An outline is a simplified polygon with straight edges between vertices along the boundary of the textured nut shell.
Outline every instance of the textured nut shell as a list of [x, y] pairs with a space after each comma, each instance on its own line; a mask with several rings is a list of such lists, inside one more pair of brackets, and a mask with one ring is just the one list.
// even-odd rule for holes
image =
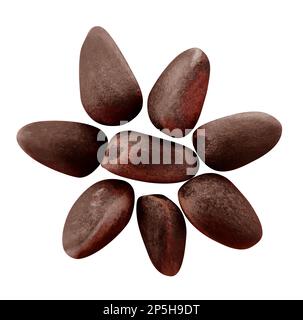
[[110, 179], [101, 181], [93, 185], [89, 188], [80, 196], [71, 209], [66, 220], [63, 233], [63, 247], [67, 254], [74, 258], [82, 258], [90, 255], [101, 249], [114, 239], [125, 227], [128, 223], [132, 214], [134, 203], [134, 193], [133, 189], [126, 181]]
[[[99, 149], [107, 140], [105, 134], [97, 128], [81, 123], [62, 121], [42, 121], [29, 124], [20, 129], [17, 135], [17, 140], [22, 149], [31, 157], [42, 164], [60, 172], [77, 177], [82, 177], [87, 175], [94, 171], [99, 165], [97, 157], [97, 153]], [[98, 142], [96, 137], [102, 135], [103, 141]]]
[[[276, 145], [280, 138], [282, 132], [282, 128], [280, 122], [269, 114], [258, 112], [246, 112], [229, 116], [212, 121], [203, 125], [196, 130], [193, 135], [193, 143], [195, 148], [203, 161], [211, 168], [215, 170], [222, 171], [232, 170], [245, 165], [261, 157], [272, 149]], [[203, 143], [205, 137], [205, 156], [200, 152], [203, 151]], [[200, 141], [202, 147], [197, 149], [197, 141]]]
[[[177, 182], [187, 180], [197, 173], [199, 165], [198, 158], [194, 152], [187, 147], [165, 140], [133, 131], [125, 131], [119, 133], [113, 137], [107, 146], [101, 165], [111, 172], [123, 177], [147, 182], [168, 183]], [[153, 143], [160, 146], [159, 163], [152, 163], [153, 159], [153, 153], [156, 149], [153, 147]], [[140, 162], [136, 163], [132, 160], [132, 156], [139, 153], [141, 159], [146, 159], [146, 163]], [[172, 159], [170, 164], [165, 163], [164, 159]], [[180, 163], [176, 163], [175, 159], [181, 159]], [[118, 151], [111, 154], [112, 150]]]
[[[209, 61], [204, 52], [197, 48], [193, 48], [183, 52], [172, 61], [163, 72], [150, 92], [148, 100], [148, 110], [149, 116], [154, 126], [161, 130], [166, 129], [170, 131], [177, 129], [181, 129], [177, 132], [163, 132], [171, 136], [181, 137], [189, 133], [194, 127], [197, 122], [201, 112], [207, 91], [209, 79], [210, 68]], [[185, 132], [186, 128], [189, 131]]]
[[212, 239], [227, 246], [238, 249], [246, 249], [256, 244], [262, 238], [262, 228], [259, 220], [253, 208], [243, 195], [229, 180], [222, 176], [215, 174], [203, 174], [192, 179], [185, 183], [179, 190], [179, 200], [183, 211], [191, 223], [201, 232]]
[[82, 103], [86, 111], [91, 118], [99, 123], [107, 125], [119, 125], [121, 121], [130, 121], [139, 113], [142, 107], [142, 95], [138, 84], [129, 66], [116, 44], [107, 32], [102, 27], [94, 27], [89, 32], [84, 42], [81, 50], [79, 71], [80, 75], [80, 90]]
[[150, 258], [153, 264], [158, 271], [168, 276], [172, 276], [178, 273], [183, 261], [186, 238], [186, 225], [182, 214], [179, 208], [169, 199], [162, 195], [147, 195], [139, 198], [137, 202], [137, 217], [140, 230], [143, 240]]

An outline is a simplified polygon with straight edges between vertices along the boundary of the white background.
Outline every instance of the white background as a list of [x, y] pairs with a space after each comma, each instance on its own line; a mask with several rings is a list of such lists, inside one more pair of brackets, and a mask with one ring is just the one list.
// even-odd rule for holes
[[[1, 179], [0, 240], [0, 298], [133, 299], [190, 299], [303, 298], [303, 225], [302, 198], [302, 122], [303, 46], [302, 41], [303, 19], [302, 1], [201, 1], [24, 1], [9, 0], [0, 3], [0, 42]], [[61, 246], [62, 231], [67, 213], [80, 194], [93, 183], [103, 179], [117, 177], [100, 167], [91, 175], [82, 179], [70, 177], [54, 171], [35, 162], [20, 149], [16, 141], [16, 134], [19, 128], [28, 123], [41, 120], [73, 120], [98, 126], [85, 112], [80, 102], [78, 76], [79, 50], [89, 29], [96, 25], [103, 26], [113, 37], [128, 61], [141, 87], [144, 97], [144, 107], [137, 119], [122, 127], [164, 137], [149, 121], [146, 109], [147, 96], [153, 84], [164, 68], [177, 54], [191, 47], [200, 47], [208, 55], [211, 65], [211, 75], [208, 93], [198, 125], [216, 118], [243, 111], [262, 111], [272, 114], [281, 121], [283, 128], [282, 138], [276, 147], [264, 157], [240, 169], [224, 174], [243, 192], [254, 207], [263, 225], [264, 237], [258, 245], [246, 251], [239, 251], [227, 248], [205, 237], [187, 222], [188, 237], [183, 267], [176, 277], [166, 277], [157, 272], [149, 260], [138, 229], [135, 212], [128, 226], [113, 242], [96, 254], [81, 260], [73, 260], [66, 255]], [[130, 181], [137, 195], [162, 192], [177, 203], [177, 191], [182, 183], [161, 185]], [[110, 138], [121, 128], [100, 126]], [[191, 146], [191, 135], [178, 141]], [[211, 172], [202, 162], [199, 173]]]

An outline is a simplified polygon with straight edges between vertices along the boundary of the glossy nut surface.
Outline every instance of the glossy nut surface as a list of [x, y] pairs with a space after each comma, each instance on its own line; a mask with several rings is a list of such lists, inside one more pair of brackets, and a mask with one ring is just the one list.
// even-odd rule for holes
[[198, 170], [199, 165], [198, 158], [194, 152], [185, 146], [166, 140], [133, 131], [123, 131], [113, 137], [107, 146], [101, 165], [111, 172], [123, 177], [147, 182], [168, 183], [184, 181], [195, 175]]
[[60, 172], [73, 176], [80, 177], [86, 176], [95, 170], [100, 164], [97, 158], [97, 153], [102, 152], [102, 148], [104, 149], [107, 139], [104, 133], [96, 127], [81, 123], [65, 121], [42, 121], [29, 124], [20, 129], [17, 135], [17, 140], [21, 148], [31, 157], [42, 164]]
[[203, 161], [212, 169], [220, 171], [226, 171], [236, 169], [245, 165], [261, 157], [272, 149], [276, 145], [280, 138], [282, 131], [282, 127], [279, 121], [270, 115], [262, 112], [245, 112], [221, 118], [210, 122], [203, 125], [196, 130], [193, 135], [193, 143], [196, 150]]
[[157, 270], [165, 275], [170, 276], [177, 274], [182, 264], [184, 254], [186, 238], [186, 227], [183, 215], [178, 207], [169, 199], [162, 195], [154, 194], [156, 195], [148, 195], [140, 197], [137, 202], [137, 217], [140, 230], [143, 240], [149, 256], [153, 264]]
[[112, 38], [102, 27], [94, 27], [89, 32], [83, 44], [80, 55], [80, 64], [79, 68], [80, 82], [80, 90], [82, 103], [86, 111], [91, 118], [97, 122], [106, 125], [120, 125], [120, 121], [125, 122], [132, 120], [140, 111], [142, 107], [142, 95], [138, 84], [128, 64]]
[[63, 247], [67, 254], [74, 258], [82, 258], [90, 255], [100, 250], [115, 238], [125, 227], [128, 223], [132, 214], [134, 203], [134, 192], [132, 187], [127, 182], [120, 180], [108, 179], [96, 183], [89, 188], [80, 196], [71, 209], [66, 220], [63, 233]]
[[178, 194], [180, 203], [183, 211], [191, 223], [201, 232], [210, 238], [220, 243], [233, 248], [240, 249], [245, 249], [253, 246], [262, 238], [262, 228], [259, 220], [254, 210], [250, 204], [240, 191], [226, 178], [217, 174], [204, 174], [196, 177], [185, 183], [180, 189]]
[[210, 69], [209, 60], [203, 51], [197, 48], [193, 48], [183, 52], [172, 61], [163, 72], [153, 87], [149, 95], [148, 102], [148, 110], [149, 116], [154, 126], [161, 130], [165, 129], [164, 133], [176, 137], [181, 137], [187, 134], [193, 129], [197, 122], [201, 112], [207, 91], [209, 78]]

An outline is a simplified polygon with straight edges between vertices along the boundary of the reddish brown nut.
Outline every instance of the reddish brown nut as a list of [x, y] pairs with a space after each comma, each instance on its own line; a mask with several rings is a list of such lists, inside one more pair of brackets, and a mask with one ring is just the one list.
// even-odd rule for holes
[[141, 234], [149, 256], [153, 264], [158, 271], [168, 276], [173, 276], [178, 273], [183, 261], [186, 238], [186, 225], [182, 214], [179, 208], [171, 200], [164, 196], [155, 194], [157, 195], [149, 195], [140, 197], [137, 202], [137, 218]]
[[240, 191], [226, 178], [217, 174], [203, 174], [192, 179], [184, 184], [179, 191], [179, 200], [182, 208], [189, 221], [201, 232], [212, 239], [227, 246], [238, 249], [246, 249], [256, 244], [262, 238], [262, 228], [259, 220], [254, 210], [250, 204]]
[[194, 127], [197, 122], [201, 112], [207, 91], [209, 78], [210, 68], [209, 61], [206, 55], [198, 48], [193, 48], [183, 52], [172, 61], [163, 72], [150, 92], [148, 100], [148, 110], [149, 116], [154, 126], [171, 136], [178, 137], [186, 136]]
[[125, 131], [119, 133], [113, 137], [107, 146], [101, 165], [106, 169], [113, 173], [128, 178], [148, 182], [167, 183], [178, 182], [186, 180], [193, 176], [197, 173], [199, 165], [198, 159], [195, 153], [187, 147], [165, 140], [133, 131]]
[[91, 118], [99, 123], [107, 125], [118, 125], [122, 122], [132, 120], [140, 111], [142, 107], [142, 95], [138, 84], [129, 66], [116, 44], [107, 32], [102, 27], [94, 27], [89, 32], [82, 46], [80, 57], [80, 90], [82, 103], [86, 111]]
[[66, 220], [63, 233], [63, 245], [64, 249], [68, 255], [74, 258], [82, 258], [90, 255], [100, 250], [115, 238], [125, 227], [128, 223], [132, 214], [134, 203], [134, 191], [130, 184], [121, 180], [108, 179], [96, 183], [89, 188], [80, 196], [71, 209]]
[[258, 112], [246, 112], [229, 116], [212, 121], [203, 125], [196, 130], [193, 135], [193, 143], [196, 150], [203, 161], [211, 168], [215, 170], [222, 171], [232, 170], [245, 165], [261, 157], [273, 148], [279, 140], [282, 132], [282, 128], [280, 122], [269, 114]]
[[97, 128], [86, 124], [66, 121], [42, 121], [29, 124], [20, 129], [17, 135], [17, 140], [22, 149], [30, 156], [37, 161], [53, 169], [66, 174], [78, 177], [82, 177], [86, 176], [95, 170], [100, 164], [96, 156], [99, 150], [101, 159], [102, 148], [104, 149], [107, 139], [104, 133]]

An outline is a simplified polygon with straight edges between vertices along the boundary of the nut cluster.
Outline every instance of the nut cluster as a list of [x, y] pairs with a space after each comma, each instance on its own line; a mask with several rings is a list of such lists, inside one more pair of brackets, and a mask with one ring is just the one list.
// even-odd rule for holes
[[[226, 246], [237, 249], [247, 249], [258, 243], [262, 236], [261, 224], [252, 206], [232, 182], [219, 174], [207, 173], [195, 177], [199, 168], [199, 156], [210, 168], [220, 171], [234, 170], [259, 158], [272, 149], [281, 137], [282, 125], [273, 117], [263, 112], [244, 112], [215, 120], [201, 126], [193, 132], [193, 145], [197, 153], [180, 144], [134, 131], [123, 131], [114, 136], [109, 142], [104, 132], [95, 127], [86, 124], [66, 121], [45, 121], [28, 124], [19, 130], [17, 140], [22, 149], [35, 160], [57, 171], [77, 177], [84, 177], [94, 171], [101, 163], [102, 167], [119, 176], [147, 182], [166, 183], [185, 181], [178, 193], [181, 208], [188, 220], [201, 232], [210, 238]], [[93, 120], [103, 125], [113, 126], [130, 121], [137, 116], [142, 108], [142, 96], [140, 88], [128, 64], [110, 35], [102, 27], [94, 27], [88, 34], [82, 46], [80, 57], [80, 82], [81, 100], [85, 110]], [[133, 187], [125, 181], [117, 179], [107, 179], [96, 183], [86, 190], [73, 205], [67, 217], [63, 232], [63, 246], [67, 254], [74, 258], [84, 258], [100, 250], [115, 238], [127, 225], [133, 212], [135, 197]], [[175, 138], [183, 137], [193, 130], [199, 118], [207, 92], [210, 70], [209, 60], [204, 52], [196, 47], [182, 52], [168, 65], [154, 85], [148, 97], [148, 111], [151, 122], [164, 133]], [[139, 197], [137, 201], [137, 216], [139, 228], [149, 256], [155, 268], [165, 275], [172, 276], [178, 273], [183, 261], [186, 239], [186, 224], [180, 208], [164, 195], [154, 194]]]

